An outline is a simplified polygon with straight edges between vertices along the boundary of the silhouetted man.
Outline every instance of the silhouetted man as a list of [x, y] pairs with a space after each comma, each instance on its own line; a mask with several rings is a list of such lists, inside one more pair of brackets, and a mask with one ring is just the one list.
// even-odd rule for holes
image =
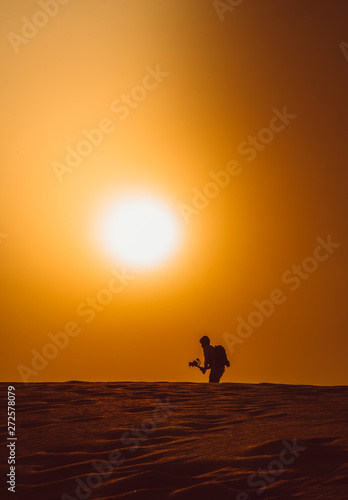
[[[223, 359], [218, 359], [216, 348], [210, 344], [210, 340], [208, 336], [203, 336], [200, 340], [204, 353], [205, 359], [204, 366], [201, 372], [205, 373], [207, 369], [210, 369], [209, 380], [210, 383], [219, 383], [220, 379], [223, 374], [225, 370], [225, 365], [230, 367], [230, 364], [226, 357], [226, 353], [224, 353], [225, 360]], [[223, 349], [222, 346], [217, 346]]]

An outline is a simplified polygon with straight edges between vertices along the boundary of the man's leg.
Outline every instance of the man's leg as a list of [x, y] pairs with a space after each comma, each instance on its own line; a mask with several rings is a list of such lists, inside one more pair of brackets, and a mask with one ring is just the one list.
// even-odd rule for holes
[[223, 366], [222, 368], [217, 369], [213, 369], [210, 371], [209, 382], [212, 383], [219, 383], [220, 379], [223, 374], [225, 370]]
[[210, 372], [209, 379], [209, 383], [219, 383], [219, 382], [221, 375], [219, 377], [219, 375], [218, 371], [212, 369]]
[[220, 380], [220, 379], [224, 373], [225, 371], [225, 367], [223, 366], [220, 371], [219, 374], [219, 382]]

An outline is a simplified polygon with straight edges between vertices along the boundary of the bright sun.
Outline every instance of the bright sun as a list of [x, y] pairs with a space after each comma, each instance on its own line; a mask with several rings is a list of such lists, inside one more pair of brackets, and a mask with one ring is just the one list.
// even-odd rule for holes
[[106, 215], [102, 218], [101, 229], [102, 244], [109, 254], [131, 267], [151, 267], [159, 264], [169, 257], [178, 245], [180, 238], [180, 228], [178, 220], [170, 210], [161, 202], [153, 198], [142, 196], [137, 196], [120, 200], [107, 209]]

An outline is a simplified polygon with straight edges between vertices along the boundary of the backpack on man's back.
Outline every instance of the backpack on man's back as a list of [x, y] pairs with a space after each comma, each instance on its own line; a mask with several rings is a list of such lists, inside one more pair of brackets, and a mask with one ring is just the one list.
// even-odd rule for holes
[[230, 363], [227, 357], [225, 349], [222, 345], [216, 345], [218, 346], [214, 346], [215, 357], [216, 363], [219, 366], [230, 367]]

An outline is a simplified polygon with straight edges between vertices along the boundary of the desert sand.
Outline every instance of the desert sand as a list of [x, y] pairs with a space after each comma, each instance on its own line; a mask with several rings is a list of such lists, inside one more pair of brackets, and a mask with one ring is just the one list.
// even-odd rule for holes
[[[112, 500], [121, 499], [208, 499], [219, 500], [278, 499], [303, 499], [348, 500], [348, 387], [327, 387], [263, 384], [222, 384], [125, 382], [104, 383], [68, 382], [64, 383], [49, 383], [13, 384], [16, 388], [16, 493], [8, 492], [2, 480], [0, 497], [30, 500], [77, 499]], [[1, 441], [8, 443], [5, 417], [1, 429]], [[2, 383], [2, 408], [6, 407], [7, 384]], [[8, 472], [7, 457], [1, 460], [2, 479]]]

